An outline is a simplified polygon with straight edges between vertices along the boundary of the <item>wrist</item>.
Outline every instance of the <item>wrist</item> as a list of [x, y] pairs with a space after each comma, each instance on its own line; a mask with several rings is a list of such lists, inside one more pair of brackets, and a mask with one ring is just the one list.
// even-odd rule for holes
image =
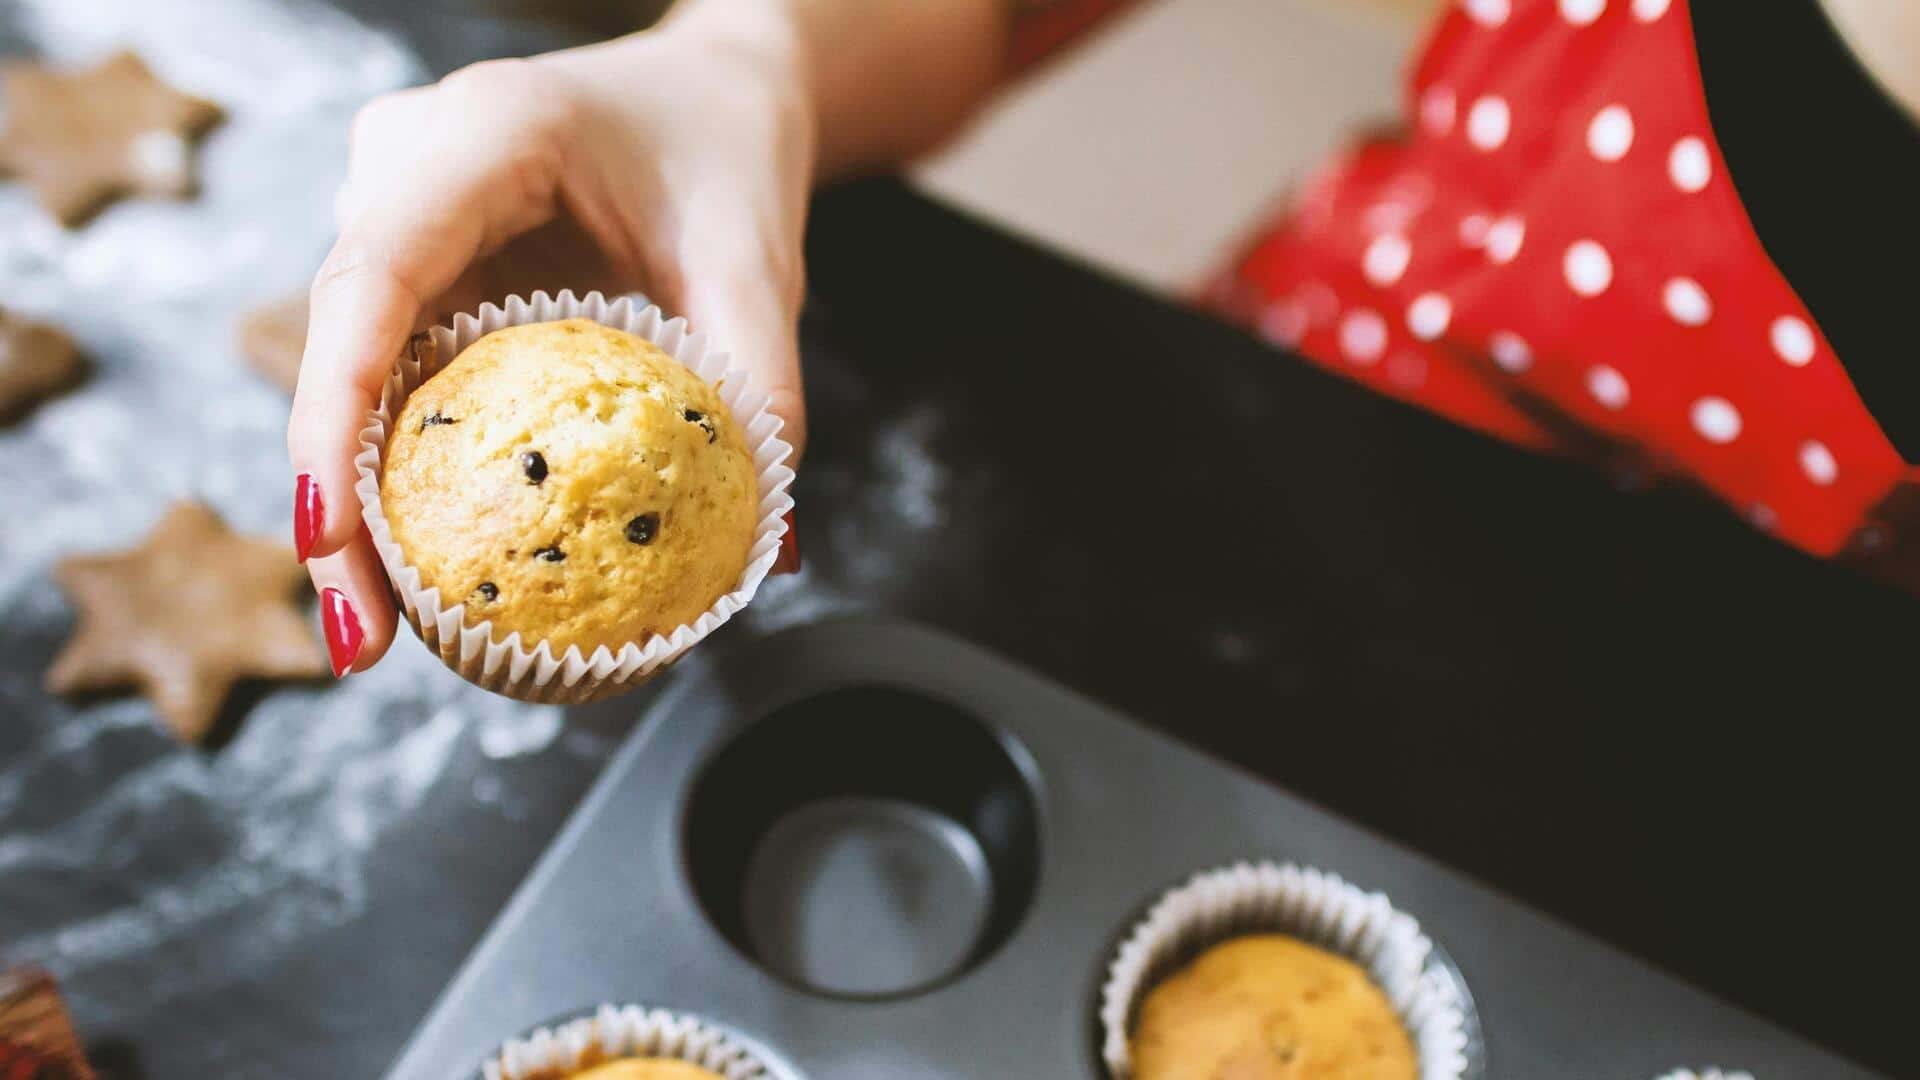
[[813, 100], [813, 67], [806, 26], [796, 0], [681, 0], [653, 35], [677, 43], [700, 55], [725, 63], [738, 63], [758, 77], [783, 84], [804, 99]]

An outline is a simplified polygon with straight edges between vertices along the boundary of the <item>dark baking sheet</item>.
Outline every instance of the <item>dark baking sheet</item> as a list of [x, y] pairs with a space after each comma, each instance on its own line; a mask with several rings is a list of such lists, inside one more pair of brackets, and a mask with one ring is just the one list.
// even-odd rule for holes
[[[792, 630], [732, 655], [662, 696], [449, 987], [391, 1072], [389, 1080], [451, 1080], [476, 1075], [479, 1060], [510, 1035], [604, 1001], [645, 1003], [701, 1013], [758, 1040], [797, 1075], [818, 1080], [923, 1077], [1098, 1077], [1093, 1018], [1097, 990], [1114, 942], [1160, 890], [1191, 872], [1246, 858], [1294, 859], [1385, 891], [1453, 955], [1479, 1005], [1489, 1076], [1649, 1079], [1681, 1064], [1753, 1068], [1770, 1080], [1843, 1080], [1870, 1074], [1299, 799], [1174, 743], [986, 653], [939, 633], [894, 621], [853, 618]], [[1038, 840], [1031, 898], [1002, 943], [962, 974], [917, 992], [866, 998], [809, 991], [758, 966], [709, 915], [728, 920], [726, 852], [752, 848], [751, 824], [772, 807], [894, 759], [904, 762], [896, 796], [923, 795], [964, 820], [975, 754], [950, 738], [938, 704], [923, 712], [916, 698], [959, 707], [1008, 743], [1034, 794]], [[876, 684], [912, 692], [884, 710], [862, 697], [860, 707], [821, 707], [822, 694]], [[1003, 808], [982, 832], [991, 851], [1023, 813]], [[852, 886], [836, 899], [856, 908], [872, 900]], [[994, 874], [1020, 899], [1020, 872]], [[931, 746], [914, 748], [913, 725], [924, 722]], [[736, 768], [741, 745], [762, 770]], [[907, 898], [913, 874], [891, 882]], [[965, 890], [938, 898], [967, 904]]]

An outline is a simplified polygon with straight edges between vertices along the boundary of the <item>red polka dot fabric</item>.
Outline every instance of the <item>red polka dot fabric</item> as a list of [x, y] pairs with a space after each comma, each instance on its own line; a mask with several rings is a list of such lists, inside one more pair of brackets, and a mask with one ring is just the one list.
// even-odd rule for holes
[[1307, 183], [1279, 225], [1252, 245], [1213, 291], [1217, 301], [1273, 340], [1340, 374], [1488, 433], [1537, 449], [1584, 453], [1596, 442], [1707, 488], [1757, 525], [1810, 552], [1835, 555], [1909, 470], [1864, 406], [1816, 322], [1764, 250], [1727, 173], [1710, 125], [1686, 0], [1462, 0], [1438, 25], [1408, 87], [1406, 134], [1366, 142]]

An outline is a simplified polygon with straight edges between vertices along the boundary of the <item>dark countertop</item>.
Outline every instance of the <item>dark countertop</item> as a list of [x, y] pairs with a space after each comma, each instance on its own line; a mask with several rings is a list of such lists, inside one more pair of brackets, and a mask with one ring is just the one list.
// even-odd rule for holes
[[[1889, 1071], [1920, 1072], [1920, 1053], [1906, 1036], [1904, 864], [1915, 821], [1899, 727], [1920, 630], [1913, 601], [1784, 549], [1685, 492], [1626, 493], [1605, 477], [1496, 445], [1331, 379], [1234, 330], [1124, 287], [879, 181], [823, 196], [809, 238], [810, 299], [803, 327], [813, 439], [797, 491], [806, 574], [775, 586], [707, 649], [726, 649], [778, 627], [855, 607], [907, 615], [964, 635], [1524, 898], [1771, 1018]], [[0, 527], [0, 943], [58, 970], [111, 1077], [369, 1076], [382, 1069], [652, 693], [560, 718], [469, 693], [422, 656], [397, 656], [362, 687], [257, 690], [232, 741], [211, 754], [173, 748], [134, 701], [54, 704], [35, 688], [68, 623], [51, 587], [12, 584], [44, 574], [45, 552]], [[243, 524], [278, 528], [279, 495], [209, 494]], [[10, 498], [4, 516], [62, 522], [57, 505]], [[0, 437], [0, 464], [30, 463], [20, 445]]]

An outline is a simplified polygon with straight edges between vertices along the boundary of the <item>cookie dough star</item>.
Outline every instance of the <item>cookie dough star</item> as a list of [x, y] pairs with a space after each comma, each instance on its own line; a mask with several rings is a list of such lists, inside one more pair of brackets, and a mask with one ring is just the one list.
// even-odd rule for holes
[[217, 123], [221, 114], [216, 104], [180, 93], [159, 80], [136, 54], [122, 51], [81, 72], [57, 71], [26, 62], [0, 66], [0, 173], [12, 173], [31, 189], [49, 212], [65, 226], [77, 226], [114, 199], [127, 194], [182, 198], [195, 191], [191, 143]]
[[330, 670], [317, 639], [289, 599], [307, 578], [285, 545], [234, 535], [211, 510], [195, 502], [173, 506], [140, 546], [118, 554], [69, 558], [56, 565], [55, 577], [79, 610], [78, 631], [46, 673], [47, 688], [61, 694], [135, 686], [147, 695], [182, 740], [195, 741], [207, 734], [231, 686], [240, 678], [316, 678]]
[[55, 328], [17, 318], [0, 309], [0, 424], [17, 418], [39, 401], [79, 383], [85, 372], [85, 364], [72, 340]]

